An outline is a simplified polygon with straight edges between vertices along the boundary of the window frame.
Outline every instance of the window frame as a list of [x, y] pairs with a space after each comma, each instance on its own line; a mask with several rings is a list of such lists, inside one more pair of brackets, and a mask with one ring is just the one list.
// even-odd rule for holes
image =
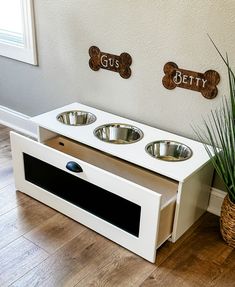
[[3, 56], [34, 65], [37, 65], [36, 40], [35, 34], [34, 13], [33, 4], [33, 0], [21, 0], [21, 4], [23, 23], [23, 35], [24, 43], [21, 47], [21, 45], [17, 45], [12, 42], [12, 43], [13, 44], [0, 42], [0, 56]]

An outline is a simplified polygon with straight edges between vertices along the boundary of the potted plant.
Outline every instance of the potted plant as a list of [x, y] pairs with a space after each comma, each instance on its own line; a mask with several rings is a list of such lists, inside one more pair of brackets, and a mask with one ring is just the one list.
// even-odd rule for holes
[[203, 143], [208, 154], [217, 173], [226, 187], [227, 193], [221, 208], [220, 227], [221, 233], [223, 238], [230, 246], [235, 247], [235, 75], [230, 66], [227, 53], [225, 57], [222, 55], [210, 37], [209, 37], [220, 56], [227, 67], [228, 73], [229, 91], [229, 95], [228, 99], [224, 98], [219, 108], [212, 110], [207, 120], [204, 120], [204, 128], [196, 129], [196, 134]]

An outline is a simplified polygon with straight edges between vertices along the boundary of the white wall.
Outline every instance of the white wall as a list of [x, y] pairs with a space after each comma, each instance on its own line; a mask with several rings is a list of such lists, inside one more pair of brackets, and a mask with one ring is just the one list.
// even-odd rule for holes
[[[232, 64], [235, 64], [235, 0], [219, 0], [103, 0], [35, 0], [36, 25], [39, 63], [39, 67], [33, 66], [5, 58], [0, 57], [0, 104], [22, 113], [32, 116], [72, 102], [77, 101], [179, 134], [190, 137], [195, 137], [190, 124], [200, 122], [202, 116], [208, 114], [210, 109], [218, 105], [222, 97], [227, 92], [227, 76], [225, 67], [208, 38], [206, 33], [209, 33], [223, 53], [227, 51], [230, 55]], [[208, 100], [202, 97], [200, 93], [178, 88], [171, 91], [162, 87], [163, 67], [167, 61], [174, 61], [180, 68], [201, 72], [211, 69], [217, 70], [221, 76], [218, 96], [213, 100]], [[132, 57], [133, 61], [131, 78], [124, 80], [118, 74], [104, 70], [93, 72], [88, 65], [89, 58], [88, 50], [91, 45], [97, 45], [102, 51], [118, 55], [122, 52], [128, 52]]]

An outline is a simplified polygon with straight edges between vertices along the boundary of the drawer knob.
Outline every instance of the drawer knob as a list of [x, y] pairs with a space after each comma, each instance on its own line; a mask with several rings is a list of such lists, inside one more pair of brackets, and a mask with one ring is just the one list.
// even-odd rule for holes
[[69, 161], [66, 165], [66, 168], [71, 171], [74, 172], [78, 172], [76, 173], [82, 172], [83, 172], [83, 171], [80, 165], [77, 163], [73, 161]]

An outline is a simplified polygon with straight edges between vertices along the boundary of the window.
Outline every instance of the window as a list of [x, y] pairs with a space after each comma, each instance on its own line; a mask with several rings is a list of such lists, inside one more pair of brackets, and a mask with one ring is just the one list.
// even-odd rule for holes
[[35, 38], [33, 10], [33, 0], [0, 0], [0, 55], [35, 65], [37, 65]]

